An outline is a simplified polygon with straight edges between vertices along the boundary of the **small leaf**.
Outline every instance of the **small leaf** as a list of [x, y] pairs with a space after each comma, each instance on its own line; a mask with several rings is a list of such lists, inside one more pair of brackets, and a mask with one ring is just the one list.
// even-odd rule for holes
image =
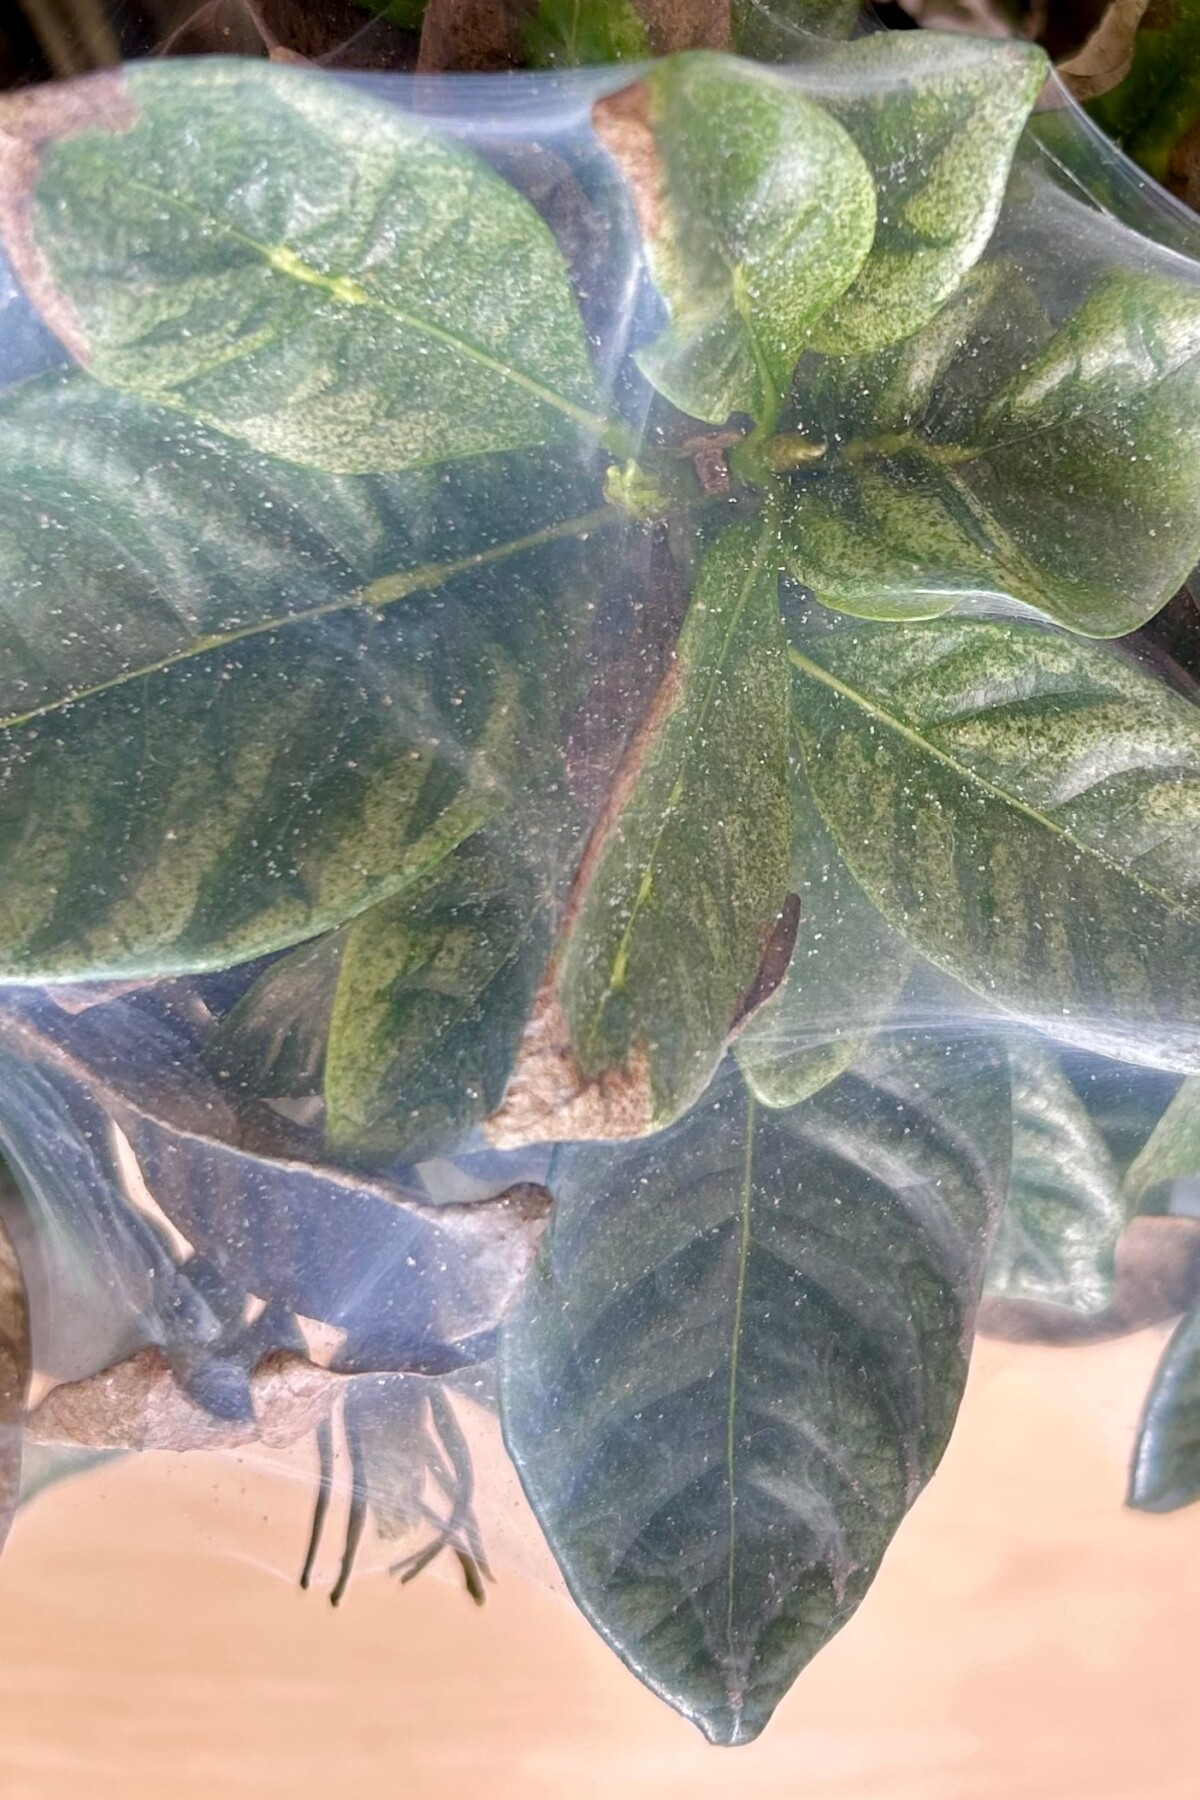
[[796, 479], [783, 541], [789, 569], [824, 602], [865, 617], [934, 617], [967, 595], [1008, 595], [1091, 637], [1121, 636], [1147, 622], [1185, 578], [1200, 549], [1200, 290], [1170, 275], [1127, 270], [1110, 273], [1056, 330], [1014, 272], [1004, 263], [984, 266], [925, 332], [884, 356], [817, 365], [808, 406], [849, 444], [831, 466]]
[[807, 786], [801, 764], [791, 770], [794, 823], [791, 886], [800, 899], [800, 920], [793, 954], [778, 990], [758, 1011], [735, 1041], [735, 1057], [753, 1095], [766, 1106], [787, 1107], [802, 1101], [842, 1073], [860, 1055], [866, 1038], [880, 1025], [900, 993], [912, 964], [912, 952], [859, 890], [822, 823]]
[[500, 1146], [555, 1139], [632, 1137], [666, 1124], [696, 1099], [713, 1074], [770, 942], [786, 891], [791, 825], [787, 769], [789, 691], [774, 568], [767, 557], [767, 535], [750, 526], [728, 528], [704, 557], [673, 662], [615, 778], [607, 809], [589, 839], [503, 1105], [488, 1123], [489, 1140]]
[[1182, 1084], [1160, 1118], [1143, 1147], [1131, 1164], [1126, 1175], [1126, 1192], [1131, 1202], [1140, 1203], [1153, 1189], [1170, 1182], [1200, 1173], [1200, 1078], [1191, 1078]]
[[1077, 1313], [1100, 1313], [1112, 1303], [1115, 1286], [1115, 1248], [1126, 1218], [1119, 1176], [1103, 1140], [1053, 1055], [1035, 1042], [1014, 1041], [1009, 1048], [1013, 1098], [1013, 1161], [1009, 1194], [988, 1267], [986, 1293], [998, 1299], [1032, 1301], [1068, 1308]]
[[[1049, 69], [1044, 53], [1030, 44], [923, 32], [877, 35], [838, 51], [836, 61], [820, 65], [821, 96], [859, 147], [878, 187], [878, 222], [871, 252], [849, 291], [830, 308], [811, 335], [814, 349], [840, 355], [876, 349], [911, 334], [935, 315], [985, 249], [998, 217], [1019, 135]], [[851, 90], [844, 99], [826, 91], [826, 69], [836, 68]]]
[[874, 1045], [860, 1068], [793, 1110], [768, 1112], [727, 1083], [670, 1132], [627, 1147], [565, 1147], [553, 1161], [554, 1221], [529, 1282], [501, 1337], [501, 1397], [506, 1442], [575, 1600], [633, 1672], [719, 1744], [754, 1738], [800, 1670], [858, 1606], [899, 1523], [940, 1460], [961, 1396], [991, 1225], [1007, 1184], [1011, 1132], [1004, 1060], [977, 1034], [960, 1041], [914, 1035]]
[[1200, 1498], [1200, 1305], [1195, 1306], [1180, 1322], [1163, 1352], [1140, 1421], [1131, 1464], [1128, 1504], [1141, 1511], [1164, 1513], [1186, 1506]]
[[773, 419], [815, 319], [847, 288], [867, 256], [874, 225], [874, 193], [867, 169], [843, 128], [787, 81], [771, 72], [699, 51], [663, 61], [638, 83], [598, 102], [592, 112], [597, 134], [619, 163], [632, 189], [651, 273], [671, 313], [671, 324], [636, 360], [654, 386], [684, 412], [716, 424], [741, 411], [759, 420]]
[[472, 1125], [499, 1106], [548, 948], [548, 910], [531, 866], [480, 837], [465, 844], [410, 893], [363, 913], [346, 931], [331, 1018], [324, 1084], [328, 1138], [335, 1151], [353, 1160], [393, 1157], [415, 1163], [455, 1145]]
[[339, 473], [394, 469], [601, 430], [582, 322], [553, 236], [526, 201], [468, 151], [355, 88], [293, 66], [217, 58], [145, 63], [60, 96], [20, 97], [0, 109], [12, 172], [0, 228], [16, 272], [50, 324], [99, 380], [181, 410], [262, 451]]
[[868, 626], [811, 608], [795, 625], [796, 729], [816, 803], [857, 883], [920, 953], [987, 1001], [1080, 1048], [1185, 1073], [1200, 1067], [1200, 715], [1192, 704], [1114, 653], [1037, 625], [960, 619], [910, 625]]

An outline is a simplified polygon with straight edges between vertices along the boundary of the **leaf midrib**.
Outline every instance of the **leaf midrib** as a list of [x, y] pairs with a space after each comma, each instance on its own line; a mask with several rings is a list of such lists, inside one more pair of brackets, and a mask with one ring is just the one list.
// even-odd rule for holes
[[630, 948], [637, 921], [653, 890], [653, 878], [663, 840], [683, 798], [685, 778], [701, 738], [717, 682], [724, 667], [734, 635], [762, 568], [770, 528], [765, 524], [750, 561], [719, 651], [714, 661], [693, 726], [687, 733], [677, 775], [669, 792], [661, 820], [643, 867], [628, 920], [613, 956], [608, 985], [596, 1008], [597, 1017], [601, 1014], [610, 997], [623, 988]]
[[1103, 867], [1166, 908], [1172, 914], [1200, 924], [1200, 915], [1191, 904], [1154, 886], [1125, 865], [1114, 860], [1046, 814], [991, 781], [926, 738], [921, 733], [816, 662], [789, 646], [788, 657], [793, 666], [855, 704], [867, 715], [906, 740], [926, 756], [941, 763], [956, 775], [1066, 844], [1081, 855], [1092, 858]]
[[441, 586], [458, 576], [532, 549], [591, 532], [621, 521], [622, 515], [616, 507], [607, 506], [451, 561], [427, 565], [405, 572], [384, 576], [326, 602], [191, 640], [186, 646], [156, 661], [140, 664], [106, 680], [74, 691], [23, 712], [0, 716], [0, 731], [13, 729], [192, 660], [258, 636], [266, 635], [358, 607], [369, 611]]
[[[207, 212], [176, 194], [118, 170], [108, 172], [113, 180], [146, 195], [168, 208], [181, 212], [211, 232], [231, 239], [251, 250], [278, 275], [288, 279], [287, 270], [279, 264], [283, 252], [307, 273], [289, 278], [322, 289], [348, 308], [358, 305], [380, 313], [448, 347], [456, 353], [520, 387], [601, 439], [608, 431], [608, 421], [573, 402], [453, 331], [372, 293], [352, 275], [331, 276], [311, 265], [287, 245], [268, 246], [236, 227], [221, 215]], [[352, 297], [347, 286], [358, 289]]]

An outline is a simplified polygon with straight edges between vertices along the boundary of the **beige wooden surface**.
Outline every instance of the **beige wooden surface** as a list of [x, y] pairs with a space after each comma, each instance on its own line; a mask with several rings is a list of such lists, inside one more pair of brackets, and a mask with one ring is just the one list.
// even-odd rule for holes
[[310, 1489], [296, 1474], [231, 1459], [148, 1457], [98, 1472], [43, 1496], [20, 1522], [0, 1570], [0, 1800], [376, 1800], [707, 1800], [1193, 1800], [1200, 1791], [1200, 1509], [1163, 1521], [1122, 1511], [1123, 1458], [1161, 1333], [1118, 1344], [1060, 1352], [982, 1345], [957, 1436], [937, 1481], [918, 1505], [859, 1616], [805, 1676], [762, 1741], [742, 1751], [714, 1751], [639, 1688], [568, 1605], [533, 1578], [539, 1552], [513, 1493], [494, 1481], [489, 1528], [504, 1577], [480, 1614], [447, 1582], [424, 1580], [402, 1592], [381, 1573], [365, 1573], [338, 1614], [292, 1585], [307, 1523]]

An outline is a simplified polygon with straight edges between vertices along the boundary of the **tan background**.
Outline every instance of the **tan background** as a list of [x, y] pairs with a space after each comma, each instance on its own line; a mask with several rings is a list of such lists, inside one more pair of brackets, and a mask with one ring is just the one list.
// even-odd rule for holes
[[982, 1344], [955, 1439], [938, 1478], [912, 1514], [861, 1613], [805, 1675], [761, 1741], [741, 1751], [716, 1751], [645, 1693], [541, 1576], [540, 1551], [517, 1495], [493, 1477], [488, 1528], [502, 1578], [481, 1614], [448, 1582], [426, 1578], [402, 1591], [382, 1573], [376, 1545], [340, 1613], [294, 1589], [312, 1492], [303, 1472], [227, 1458], [150, 1456], [102, 1469], [42, 1496], [19, 1522], [0, 1572], [0, 1795], [3, 1800], [369, 1800], [706, 1800], [1194, 1800], [1200, 1792], [1200, 1507], [1170, 1519], [1141, 1518], [1122, 1510], [1123, 1466], [1142, 1393], [1164, 1334], [1155, 1331], [1114, 1344], [1062, 1352]]

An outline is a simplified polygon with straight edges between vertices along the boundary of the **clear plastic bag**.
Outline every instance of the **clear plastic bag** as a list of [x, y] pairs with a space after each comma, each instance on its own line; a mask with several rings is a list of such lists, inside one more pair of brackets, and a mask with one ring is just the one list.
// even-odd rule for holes
[[[698, 52], [635, 69], [504, 79], [346, 79], [238, 60], [153, 65], [4, 101], [0, 342], [0, 1140], [40, 1388], [29, 1443], [92, 1450], [319, 1445], [321, 1534], [339, 1420], [353, 1475], [344, 1582], [368, 1517], [409, 1577], [446, 1549], [476, 1594], [487, 1571], [468, 1439], [498, 1410], [511, 1457], [575, 1600], [647, 1683], [720, 1743], [754, 1737], [801, 1667], [852, 1612], [953, 1427], [981, 1297], [995, 1330], [1087, 1337], [1191, 1305], [1191, 1260], [1167, 1246], [1155, 1299], [1123, 1287], [1118, 1247], [1156, 1211], [1192, 1214], [1200, 1044], [1200, 668], [1184, 585], [1200, 550], [1200, 276], [1196, 223], [1111, 149], [1024, 46], [914, 34], [819, 47], [783, 71]], [[1163, 1509], [1200, 1492], [1189, 1410], [1194, 1321], [1171, 1345], [1135, 1454], [1134, 1500]]]

